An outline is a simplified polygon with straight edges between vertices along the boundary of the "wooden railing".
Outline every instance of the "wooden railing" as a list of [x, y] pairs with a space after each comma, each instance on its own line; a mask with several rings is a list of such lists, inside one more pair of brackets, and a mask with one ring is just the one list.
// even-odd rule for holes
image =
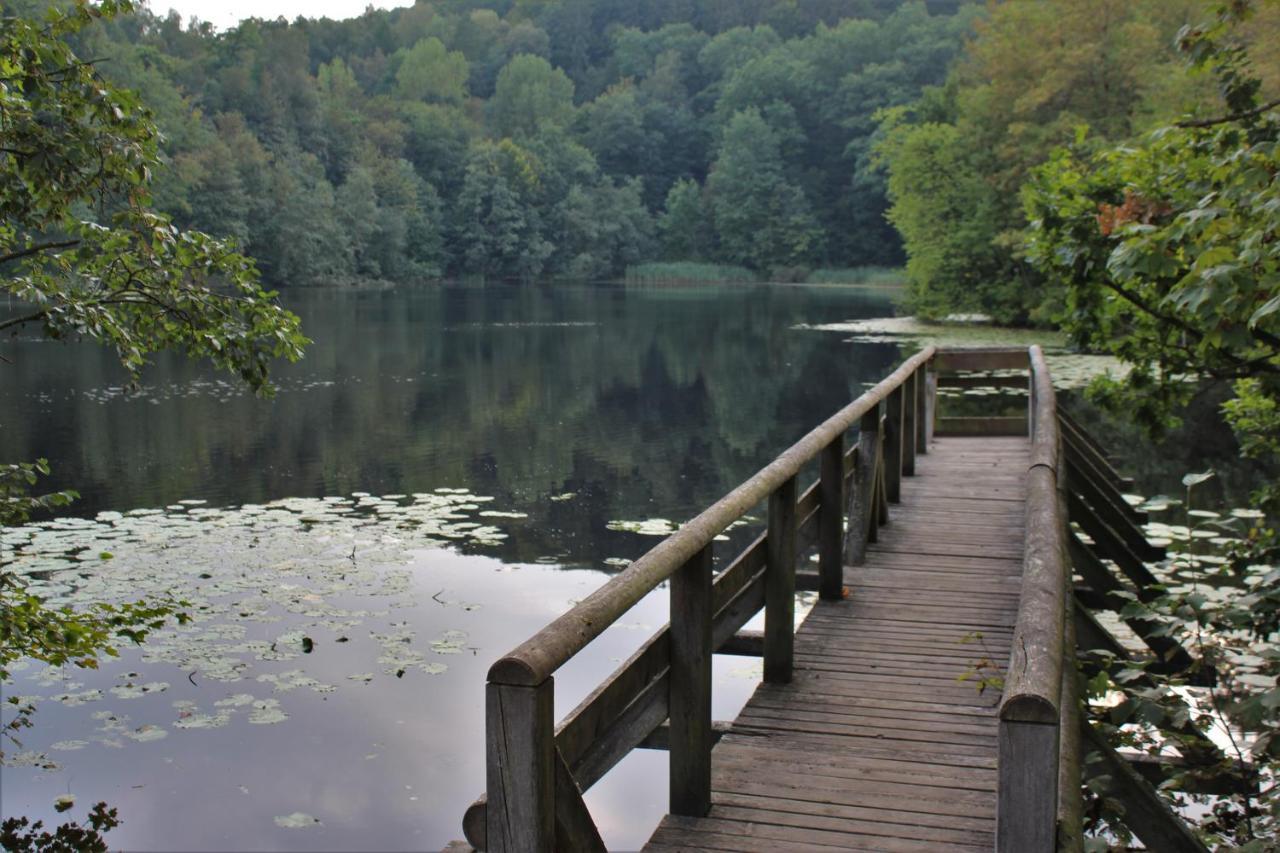
[[1074, 628], [1068, 614], [1071, 601], [1064, 480], [1060, 475], [1061, 438], [1055, 396], [1042, 351], [1035, 345], [1029, 351], [1031, 381], [1028, 410], [1031, 456], [1027, 477], [1026, 532], [1021, 593], [1002, 699], [999, 707], [997, 827], [996, 848], [1003, 853], [1038, 853], [1058, 850], [1058, 826], [1077, 826], [1080, 809], [1079, 723]]
[[[669, 752], [670, 812], [702, 817], [710, 808], [711, 751], [719, 731], [711, 716], [711, 661], [714, 652], [763, 655], [765, 682], [786, 683], [792, 676], [795, 590], [816, 588], [824, 600], [842, 597], [844, 563], [859, 563], [899, 494], [902, 475], [914, 473], [916, 454], [925, 453], [933, 422], [933, 348], [929, 346], [815, 429], [779, 457], [490, 668], [486, 690], [487, 794], [469, 808], [463, 822], [467, 841], [480, 851], [604, 850], [603, 843], [581, 796], [635, 747], [665, 747]], [[555, 672], [662, 582], [670, 582], [670, 621], [556, 726], [553, 685]], [[767, 530], [712, 577], [713, 539], [764, 500], [768, 506]], [[797, 479], [803, 467], [817, 459], [820, 479], [800, 494]], [[797, 572], [797, 559], [817, 545], [818, 573]], [[742, 632], [742, 626], [763, 608], [764, 632]], [[846, 451], [845, 435], [855, 424], [859, 426], [858, 444]]]

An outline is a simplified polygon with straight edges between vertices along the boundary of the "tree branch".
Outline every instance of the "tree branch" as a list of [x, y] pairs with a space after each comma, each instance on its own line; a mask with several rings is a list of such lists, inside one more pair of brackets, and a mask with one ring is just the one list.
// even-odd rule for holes
[[79, 240], [68, 240], [70, 241], [53, 242], [34, 245], [25, 249], [8, 254], [0, 257], [0, 264], [16, 260], [50, 250], [70, 248], [77, 246], [80, 242]]
[[1175, 123], [1175, 127], [1187, 129], [1192, 128], [1205, 128], [1255, 117], [1269, 110], [1280, 106], [1280, 99], [1276, 99], [1255, 109], [1210, 119], [1196, 120], [1186, 120]]
[[[1158, 321], [1178, 329], [1191, 336], [1198, 342], [1203, 342], [1205, 334], [1179, 317], [1163, 314], [1148, 304], [1142, 298], [1120, 286], [1103, 278], [1102, 283], [1130, 303]], [[1239, 367], [1248, 367], [1268, 373], [1280, 373], [1280, 367], [1270, 364], [1268, 360], [1261, 364], [1250, 362], [1218, 347], [1214, 347], [1215, 352], [1227, 361]]]
[[45, 309], [32, 314], [0, 321], [0, 332], [8, 328], [43, 319], [48, 313]]

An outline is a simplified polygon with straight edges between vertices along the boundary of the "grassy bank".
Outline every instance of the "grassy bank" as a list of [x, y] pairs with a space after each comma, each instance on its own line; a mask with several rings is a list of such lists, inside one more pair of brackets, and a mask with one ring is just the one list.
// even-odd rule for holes
[[754, 282], [759, 280], [759, 276], [750, 270], [738, 266], [693, 262], [655, 262], [628, 266], [625, 273], [625, 281], [629, 284], [674, 284], [740, 282]]
[[905, 271], [900, 268], [865, 266], [863, 267], [823, 269], [813, 270], [804, 281], [810, 284], [834, 284], [884, 286], [898, 286], [906, 283]]

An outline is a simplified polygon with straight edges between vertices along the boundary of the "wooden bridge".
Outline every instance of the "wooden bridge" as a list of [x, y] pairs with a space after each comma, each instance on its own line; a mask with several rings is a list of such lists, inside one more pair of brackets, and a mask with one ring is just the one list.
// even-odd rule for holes
[[[1153, 850], [1203, 850], [1133, 764], [1110, 748], [1082, 721], [1076, 648], [1109, 648], [1122, 666], [1131, 654], [1078, 603], [1116, 610], [1153, 580], [1144, 562], [1163, 556], [1142, 537], [1139, 514], [1121, 497], [1122, 482], [1092, 440], [1057, 408], [1048, 370], [1038, 346], [1027, 350], [936, 350], [930, 346], [492, 667], [487, 688], [487, 792], [466, 813], [463, 830], [474, 849], [496, 851], [605, 850], [581, 795], [633, 748], [667, 749], [670, 769], [670, 812], [648, 841], [650, 850], [997, 850], [1021, 853], [1081, 849], [1082, 773], [1105, 780], [1131, 828]], [[663, 581], [670, 583], [670, 621], [557, 725], [552, 689], [554, 672]], [[711, 718], [712, 653], [763, 656], [763, 680], [735, 721], [715, 723]], [[1028, 388], [1026, 412], [940, 417], [938, 386]], [[768, 504], [767, 530], [738, 555], [713, 567], [712, 543], [728, 526], [761, 503]], [[1187, 652], [1148, 623], [1128, 622], [1163, 667], [1189, 664]], [[797, 630], [794, 625], [796, 589], [818, 590], [819, 600]], [[1207, 738], [1191, 729], [1200, 746], [1188, 758], [1212, 763], [1222, 756]], [[798, 477], [816, 459], [819, 480], [801, 492]], [[763, 632], [741, 630], [763, 608]], [[816, 548], [818, 572], [799, 570]]]

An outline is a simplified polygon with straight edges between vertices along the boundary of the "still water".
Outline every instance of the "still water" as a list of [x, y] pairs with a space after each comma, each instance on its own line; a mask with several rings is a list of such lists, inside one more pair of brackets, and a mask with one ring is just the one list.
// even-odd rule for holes
[[[885, 292], [831, 287], [733, 286], [674, 288], [461, 286], [378, 291], [311, 290], [284, 295], [314, 342], [303, 362], [280, 369], [275, 400], [255, 400], [232, 382], [175, 359], [161, 359], [133, 392], [108, 354], [91, 346], [26, 340], [5, 343], [0, 378], [0, 454], [5, 462], [48, 457], [55, 468], [50, 488], [76, 487], [83, 495], [71, 516], [5, 533], [2, 547], [54, 602], [123, 601], [169, 594], [185, 599], [193, 624], [167, 629], [95, 671], [27, 666], [3, 690], [35, 703], [35, 726], [5, 747], [0, 812], [57, 821], [54, 798], [73, 794], [76, 819], [100, 799], [118, 808], [125, 823], [108, 837], [114, 850], [438, 849], [460, 835], [460, 814], [483, 787], [483, 682], [488, 664], [765, 463], [901, 359], [901, 346], [799, 327], [892, 314]], [[666, 809], [665, 754], [636, 752], [591, 792], [587, 801], [612, 850], [638, 847]], [[557, 715], [562, 715], [665, 620], [665, 590], [658, 590], [557, 676]], [[715, 716], [730, 719], [759, 676], [751, 661], [717, 659]]]

